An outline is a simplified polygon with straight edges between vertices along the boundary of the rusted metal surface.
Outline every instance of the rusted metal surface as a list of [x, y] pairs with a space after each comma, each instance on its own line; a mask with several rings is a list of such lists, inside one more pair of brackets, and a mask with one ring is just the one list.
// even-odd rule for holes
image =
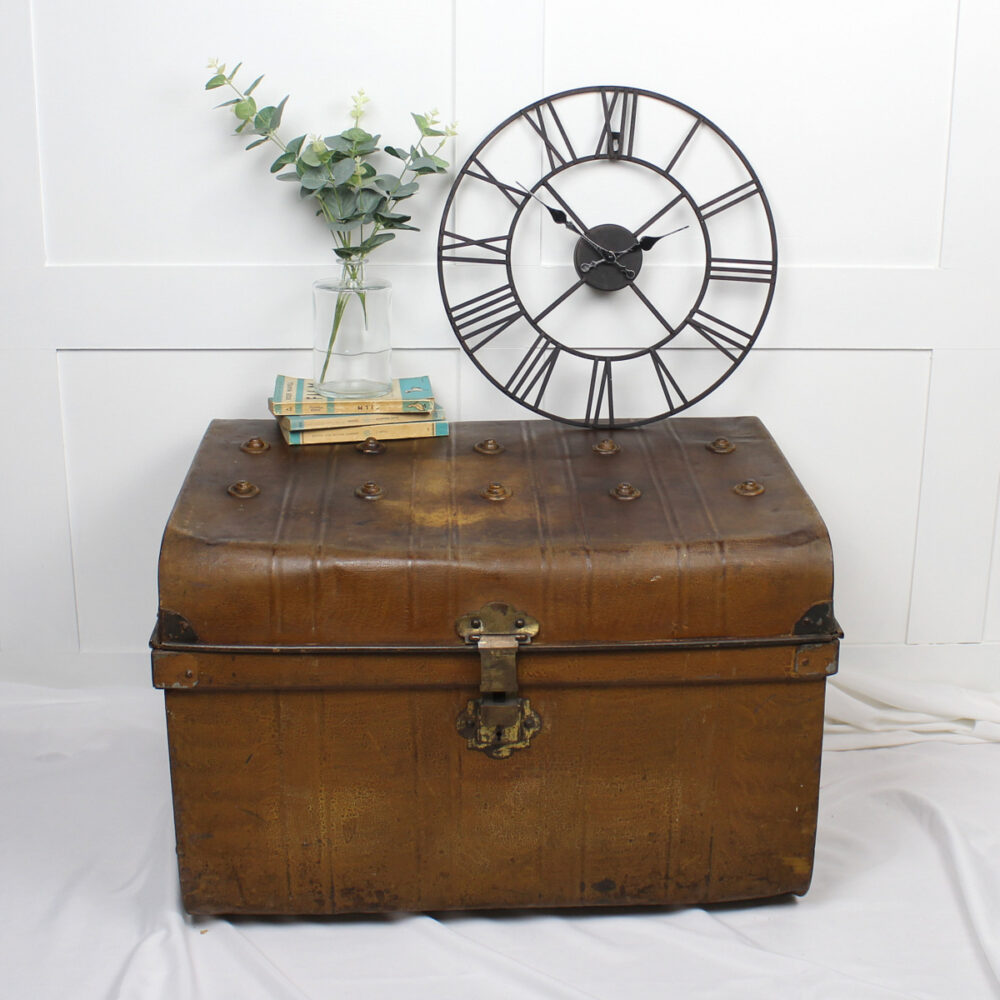
[[[165, 690], [181, 884], [187, 909], [201, 913], [342, 913], [400, 909], [696, 903], [805, 892], [812, 872], [825, 678], [836, 670], [839, 630], [832, 613], [832, 561], [824, 524], [766, 432], [753, 417], [721, 420], [677, 420], [621, 434], [622, 449], [612, 461], [593, 450], [602, 433], [539, 422], [456, 424], [449, 438], [397, 442], [385, 455], [363, 456], [351, 444], [289, 449], [268, 421], [215, 422], [207, 434], [166, 528], [160, 562], [160, 618], [152, 640], [154, 683]], [[250, 476], [262, 490], [252, 503], [234, 504], [225, 487]], [[642, 483], [643, 502], [618, 504], [608, 494], [620, 483]], [[384, 493], [378, 504], [357, 502], [355, 486], [376, 479]], [[483, 503], [482, 482], [502, 482], [512, 495], [503, 503]], [[239, 445], [255, 435], [273, 445], [265, 454], [246, 455]], [[750, 502], [732, 489], [751, 479], [768, 487]], [[474, 445], [491, 438], [504, 441], [503, 453], [480, 454]], [[722, 436], [737, 447], [722, 458], [705, 447]]]

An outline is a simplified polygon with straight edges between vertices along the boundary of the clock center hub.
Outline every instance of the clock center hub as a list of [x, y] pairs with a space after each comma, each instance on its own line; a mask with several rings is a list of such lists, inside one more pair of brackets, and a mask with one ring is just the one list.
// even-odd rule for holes
[[637, 246], [637, 238], [631, 231], [617, 224], [604, 224], [590, 230], [578, 240], [574, 252], [574, 263], [577, 273], [588, 286], [601, 291], [612, 291], [622, 289], [638, 275], [642, 266], [643, 251]]

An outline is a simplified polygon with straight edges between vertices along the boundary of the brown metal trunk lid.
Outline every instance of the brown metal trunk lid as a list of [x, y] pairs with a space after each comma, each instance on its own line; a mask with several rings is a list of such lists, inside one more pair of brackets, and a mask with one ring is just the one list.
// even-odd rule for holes
[[[827, 530], [815, 508], [763, 425], [757, 418], [681, 418], [612, 433], [618, 450], [600, 446], [609, 433], [540, 421], [456, 423], [446, 438], [388, 442], [384, 454], [366, 455], [350, 444], [289, 448], [272, 420], [217, 420], [209, 426], [165, 528], [159, 564], [160, 610], [152, 645], [157, 650], [260, 653], [462, 649], [455, 620], [497, 600], [526, 611], [541, 623], [531, 652], [601, 649], [789, 645], [830, 641], [840, 634], [832, 615], [832, 561]], [[503, 450], [475, 448], [488, 439], [499, 442]]]

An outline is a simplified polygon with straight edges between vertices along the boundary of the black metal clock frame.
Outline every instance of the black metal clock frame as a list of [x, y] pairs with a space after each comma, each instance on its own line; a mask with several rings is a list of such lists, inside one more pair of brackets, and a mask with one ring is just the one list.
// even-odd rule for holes
[[[755, 343], [772, 304], [777, 272], [777, 241], [772, 213], [759, 178], [743, 153], [725, 133], [699, 112], [669, 97], [634, 87], [592, 86], [561, 92], [536, 101], [507, 118], [482, 140], [456, 176], [444, 208], [438, 238], [437, 266], [441, 293], [452, 328], [467, 355], [492, 384], [532, 412], [570, 424], [589, 427], [631, 427], [669, 417], [699, 402], [730, 376]], [[578, 165], [603, 161], [626, 161], [662, 176], [679, 193], [636, 230], [606, 224], [589, 229], [549, 182]], [[562, 343], [539, 322], [584, 284], [601, 291], [614, 292], [629, 287], [664, 329], [664, 336], [650, 346], [607, 357]], [[705, 268], [701, 286], [683, 322], [670, 324], [636, 283], [647, 247], [640, 246], [646, 230], [684, 200], [697, 217], [705, 247]], [[532, 317], [522, 300], [515, 282], [510, 249], [521, 216], [533, 199], [542, 200], [552, 219], [579, 235], [572, 260], [579, 280]], [[699, 204], [673, 171], [699, 129], [710, 129], [741, 163], [747, 180]], [[519, 122], [528, 122], [542, 145], [549, 170], [529, 188], [493, 175], [480, 157], [501, 132]], [[767, 258], [714, 258], [708, 220], [753, 197], [760, 200], [771, 252]], [[514, 207], [507, 234], [479, 238], [462, 236], [449, 228], [449, 219], [463, 183], [469, 178], [495, 187]], [[664, 167], [634, 154], [639, 98], [663, 102], [690, 116], [693, 124]], [[688, 397], [659, 353], [687, 327], [730, 361], [725, 372], [706, 387]], [[651, 415], [615, 415], [613, 365], [649, 355], [667, 407]], [[582, 415], [559, 414], [542, 406], [549, 380], [563, 351], [592, 362], [586, 407]], [[713, 282], [767, 284], [767, 291], [752, 331], [700, 310]], [[578, 154], [553, 103], [584, 94], [599, 94], [604, 117], [596, 150]], [[516, 369], [502, 382], [482, 363], [475, 352], [501, 336], [521, 318], [527, 321], [538, 335]], [[446, 267], [452, 263], [504, 264], [507, 282], [456, 304], [449, 299]], [[659, 237], [646, 237], [646, 243], [655, 243]]]

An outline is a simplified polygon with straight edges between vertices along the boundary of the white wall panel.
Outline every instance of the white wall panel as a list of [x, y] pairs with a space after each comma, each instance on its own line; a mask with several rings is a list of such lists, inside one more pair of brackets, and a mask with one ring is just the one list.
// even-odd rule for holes
[[771, 0], [766, 5], [730, 0], [694, 4], [660, 3], [632, 4], [617, 17], [603, 0], [546, 0], [545, 83], [548, 92], [595, 83], [631, 84], [664, 93], [695, 107], [730, 135], [756, 169], [772, 203], [786, 263], [832, 266], [936, 265], [939, 257], [941, 212], [945, 177], [957, 0], [848, 0], [820, 7], [797, 0]]
[[[81, 351], [60, 353], [81, 647], [85, 651], [130, 651], [142, 648], [149, 637], [156, 611], [156, 564], [161, 535], [178, 490], [205, 428], [213, 417], [272, 419], [265, 405], [276, 375], [310, 364], [306, 352], [274, 351], [170, 352], [148, 351]], [[433, 373], [436, 392], [448, 411], [456, 410], [454, 352], [398, 351], [392, 355], [395, 375]]]
[[[88, 349], [309, 348], [312, 341], [312, 282], [340, 274], [336, 266], [219, 266], [208, 267], [154, 266], [129, 267], [69, 266], [48, 267], [24, 286], [12, 274], [6, 302], [7, 326], [0, 330], [0, 345]], [[393, 340], [399, 347], [451, 347], [456, 343], [442, 311], [435, 269], [429, 264], [390, 267], [374, 264], [371, 269], [372, 276], [389, 276], [393, 284]]]
[[4, 429], [2, 473], [0, 479], [0, 648], [3, 652], [30, 651], [38, 660], [48, 651], [77, 651], [77, 631], [58, 376], [54, 353], [26, 350], [2, 352], [4, 388], [0, 396], [0, 424]]
[[1000, 187], [997, 183], [996, 165], [1000, 157], [1000, 135], [991, 112], [1000, 102], [1000, 63], [997, 58], [997, 46], [1000, 39], [1000, 6], [993, 0], [962, 0], [957, 48], [948, 168], [947, 196], [941, 266], [950, 268], [963, 267], [981, 273], [993, 292], [992, 272], [1000, 255], [1000, 241], [997, 237], [997, 222], [1000, 218]]
[[4, 94], [8, 95], [5, 128], [8, 135], [16, 138], [16, 152], [0, 158], [0, 216], [3, 220], [5, 236], [0, 242], [0, 279], [9, 268], [18, 270], [42, 264], [43, 255], [37, 137], [33, 88], [32, 38], [29, 0], [8, 0], [0, 6], [0, 38], [2, 42], [2, 57], [0, 61], [0, 85]]
[[911, 617], [908, 635], [909, 642], [977, 642], [983, 639], [1000, 466], [1000, 350], [986, 351], [936, 351], [934, 355], [924, 456], [925, 471], [920, 494], [920, 519], [914, 568]]
[[[288, 139], [303, 133], [332, 134], [350, 126], [350, 96], [362, 86], [371, 98], [366, 124], [391, 144], [407, 146], [419, 136], [409, 113], [438, 107], [446, 120], [452, 116], [452, 5], [450, 0], [383, 0], [374, 8], [357, 11], [358, 21], [345, 31], [345, 7], [320, 0], [303, 0], [293, 5], [182, 0], [168, 4], [138, 4], [125, 0], [102, 2], [99, 18], [88, 5], [34, 0], [36, 64], [48, 259], [55, 263], [317, 263], [331, 258], [328, 234], [307, 205], [299, 205], [296, 186], [276, 182], [267, 171], [278, 150], [242, 151], [248, 140], [230, 135], [235, 120], [229, 112], [210, 110], [232, 94], [202, 90], [211, 73], [204, 65], [212, 57], [246, 65], [237, 78], [247, 87], [259, 73], [268, 74], [253, 96], [262, 103], [275, 103], [290, 93], [282, 134]], [[406, 233], [383, 252], [385, 260], [426, 260], [433, 244], [433, 225], [420, 234]], [[442, 178], [430, 177], [419, 197], [422, 219], [436, 219], [446, 191]]]
[[[992, 543], [992, 553], [991, 566], [984, 625], [984, 639], [991, 642], [1000, 642], [1000, 490], [998, 490], [997, 506], [994, 518], [994, 533]], [[1000, 670], [1000, 657], [998, 657], [998, 670]]]

